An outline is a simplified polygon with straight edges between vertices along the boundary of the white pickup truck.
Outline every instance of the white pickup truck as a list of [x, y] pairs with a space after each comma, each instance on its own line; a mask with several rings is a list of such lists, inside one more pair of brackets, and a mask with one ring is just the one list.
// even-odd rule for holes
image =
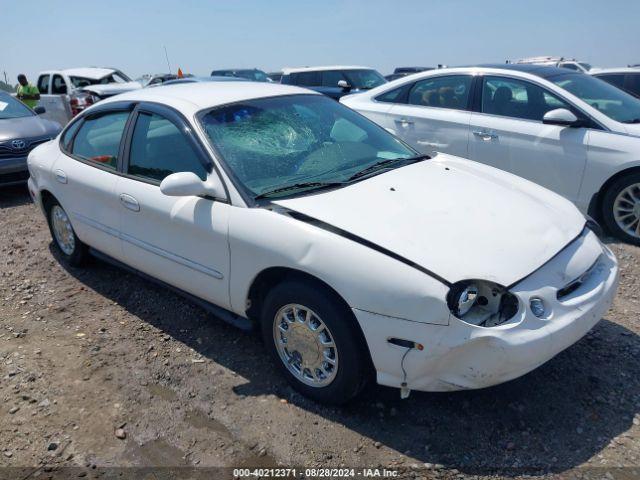
[[90, 67], [86, 68], [76, 68], [61, 70], [44, 71], [39, 74], [37, 84], [41, 97], [38, 105], [45, 107], [46, 112], [43, 116], [64, 125], [74, 116], [85, 108], [105, 98], [121, 93], [141, 88], [141, 84], [132, 80], [119, 70], [111, 68], [103, 68]]

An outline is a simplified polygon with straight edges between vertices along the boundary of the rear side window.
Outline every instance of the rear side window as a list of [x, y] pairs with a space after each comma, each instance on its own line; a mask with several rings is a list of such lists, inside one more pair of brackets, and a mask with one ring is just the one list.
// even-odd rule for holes
[[409, 92], [408, 103], [413, 105], [462, 110], [467, 109], [470, 92], [472, 77], [467, 75], [459, 75], [455, 76], [445, 76], [429, 78], [416, 82]]
[[404, 103], [404, 93], [406, 89], [406, 86], [402, 86], [404, 87], [397, 88], [384, 93], [375, 98], [376, 101], [388, 103]]
[[65, 82], [62, 76], [58, 75], [54, 75], [53, 77], [52, 84], [52, 94], [66, 94], [67, 92], [67, 87]]
[[73, 138], [83, 121], [76, 121], [68, 127], [62, 136], [61, 144], [63, 149], [68, 152], [70, 151]]
[[86, 119], [82, 124], [77, 133], [73, 142], [72, 151], [73, 155], [90, 162], [114, 170], [117, 168], [117, 161], [120, 144], [125, 125], [129, 116], [129, 112], [112, 112], [95, 117]]
[[184, 172], [192, 172], [202, 179], [206, 179], [207, 171], [187, 138], [174, 123], [161, 116], [155, 114], [141, 113], [136, 122], [130, 148], [128, 174], [152, 180], [161, 181], [167, 176], [173, 173]]
[[48, 94], [50, 75], [43, 75], [39, 77], [37, 86], [40, 93], [41, 94]]

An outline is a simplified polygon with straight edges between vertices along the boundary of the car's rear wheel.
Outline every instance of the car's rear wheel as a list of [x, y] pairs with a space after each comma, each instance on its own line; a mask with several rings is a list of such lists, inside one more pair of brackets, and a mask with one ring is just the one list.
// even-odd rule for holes
[[625, 241], [636, 245], [640, 245], [640, 173], [634, 173], [620, 178], [613, 183], [607, 190], [603, 198], [603, 220], [613, 235]]
[[262, 331], [265, 343], [278, 365], [293, 387], [304, 395], [322, 403], [342, 404], [354, 398], [362, 390], [370, 376], [370, 364], [367, 350], [352, 313], [332, 292], [312, 282], [302, 281], [286, 281], [273, 288], [266, 297], [262, 313]]
[[47, 205], [47, 218], [49, 227], [54, 243], [64, 260], [73, 266], [79, 266], [84, 263], [88, 255], [88, 251], [87, 247], [76, 235], [68, 215], [59, 203], [55, 200], [51, 200]]

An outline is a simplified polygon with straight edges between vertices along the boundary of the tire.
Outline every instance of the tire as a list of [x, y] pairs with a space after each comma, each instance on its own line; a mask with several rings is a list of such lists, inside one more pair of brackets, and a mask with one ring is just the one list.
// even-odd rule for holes
[[47, 221], [52, 238], [56, 249], [65, 262], [72, 266], [77, 267], [82, 266], [86, 261], [89, 255], [88, 248], [77, 236], [71, 224], [68, 216], [57, 200], [53, 199], [47, 202], [46, 209]]
[[[611, 233], [616, 237], [626, 242], [636, 245], [640, 245], [640, 172], [636, 172], [622, 177], [613, 182], [606, 191], [603, 197], [602, 208], [602, 215], [604, 222]], [[627, 226], [626, 230], [623, 226]], [[631, 229], [635, 231], [630, 232]]]
[[[262, 332], [265, 344], [278, 366], [294, 389], [307, 397], [324, 404], [343, 404], [355, 398], [362, 390], [370, 378], [372, 370], [367, 347], [350, 309], [332, 292], [322, 286], [310, 281], [303, 279], [298, 281], [287, 280], [274, 287], [266, 296], [263, 306], [261, 318]], [[310, 377], [311, 369], [302, 369], [300, 350], [306, 353], [305, 362], [316, 364], [324, 362], [324, 372], [316, 370], [317, 379], [311, 378], [302, 379], [301, 376]], [[289, 344], [293, 346], [290, 351], [276, 345], [276, 335], [288, 336]], [[334, 347], [326, 347], [318, 342], [314, 337], [324, 342], [333, 341]], [[309, 318], [309, 324], [317, 328], [314, 332], [300, 319]], [[333, 369], [323, 353], [332, 358], [336, 363]], [[295, 304], [299, 326], [292, 321], [294, 317], [293, 310]], [[283, 358], [289, 354], [295, 362], [288, 362]], [[286, 325], [286, 333], [279, 327], [284, 321]], [[324, 328], [320, 327], [319, 322], [324, 323]], [[307, 318], [306, 312], [311, 312]], [[286, 316], [286, 321], [281, 315]]]

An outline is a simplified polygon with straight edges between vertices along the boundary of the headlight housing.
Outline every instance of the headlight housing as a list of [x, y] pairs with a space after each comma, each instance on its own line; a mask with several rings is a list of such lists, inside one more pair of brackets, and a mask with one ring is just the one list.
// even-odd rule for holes
[[453, 284], [447, 295], [447, 304], [452, 314], [464, 322], [477, 326], [488, 327], [493, 327], [504, 323], [511, 319], [518, 311], [518, 298], [502, 286], [492, 282], [481, 280], [466, 280]]

